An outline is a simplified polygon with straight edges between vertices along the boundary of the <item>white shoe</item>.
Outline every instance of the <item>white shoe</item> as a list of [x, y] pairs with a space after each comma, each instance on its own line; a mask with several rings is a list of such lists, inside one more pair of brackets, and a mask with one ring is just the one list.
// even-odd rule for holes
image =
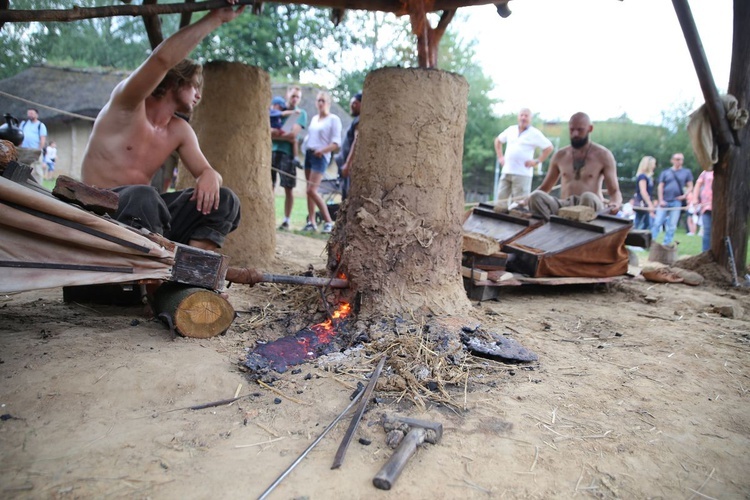
[[326, 222], [323, 226], [321, 233], [325, 234], [330, 233], [331, 233], [334, 226], [334, 222]]

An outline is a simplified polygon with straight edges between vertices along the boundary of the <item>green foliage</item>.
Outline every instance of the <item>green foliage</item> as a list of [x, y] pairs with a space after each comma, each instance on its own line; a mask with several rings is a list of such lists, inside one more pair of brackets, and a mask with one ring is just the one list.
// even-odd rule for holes
[[290, 81], [299, 81], [302, 71], [315, 70], [338, 64], [339, 56], [338, 51], [327, 50], [326, 47], [338, 47], [343, 50], [358, 42], [358, 37], [351, 31], [334, 27], [329, 18], [328, 10], [310, 8], [305, 5], [264, 4], [263, 14], [259, 16], [254, 15], [248, 10], [233, 22], [223, 25], [203, 41], [193, 54], [200, 60], [224, 60], [241, 62], [256, 66], [268, 71], [275, 80]]
[[[0, 77], [12, 76], [33, 64], [44, 63], [69, 66], [87, 67], [96, 66], [124, 69], [133, 69], [145, 59], [150, 50], [142, 21], [138, 18], [115, 17], [109, 18], [88, 19], [72, 22], [40, 23], [8, 23], [3, 26], [4, 50], [0, 58]], [[72, 6], [72, 1], [52, 0], [15, 0], [12, 5], [14, 9], [66, 9]], [[95, 7], [113, 4], [110, 0], [80, 0], [75, 4], [82, 7]], [[176, 27], [175, 15], [172, 24]]]

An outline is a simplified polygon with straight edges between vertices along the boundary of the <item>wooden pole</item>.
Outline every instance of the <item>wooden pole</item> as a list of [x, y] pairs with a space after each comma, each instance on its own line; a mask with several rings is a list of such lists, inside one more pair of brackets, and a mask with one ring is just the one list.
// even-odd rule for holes
[[727, 122], [724, 107], [717, 91], [711, 71], [687, 0], [672, 0], [679, 21], [695, 68], [704, 97], [712, 127], [717, 134], [720, 146], [726, 147], [735, 143], [731, 131]]

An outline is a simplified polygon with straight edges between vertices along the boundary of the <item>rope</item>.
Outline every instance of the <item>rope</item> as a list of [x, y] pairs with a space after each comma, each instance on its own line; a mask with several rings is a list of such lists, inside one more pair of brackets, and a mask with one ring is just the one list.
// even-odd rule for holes
[[26, 103], [31, 104], [37, 107], [48, 109], [59, 113], [89, 121], [94, 122], [96, 118], [93, 118], [75, 113], [66, 111], [61, 109], [46, 105], [14, 95], [1, 91], [0, 90], [0, 95], [2, 95], [9, 98], [18, 100]]

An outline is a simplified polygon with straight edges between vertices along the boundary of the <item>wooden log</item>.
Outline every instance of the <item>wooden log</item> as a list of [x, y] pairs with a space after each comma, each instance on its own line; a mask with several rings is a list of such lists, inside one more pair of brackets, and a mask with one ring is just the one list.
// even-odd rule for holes
[[119, 203], [119, 195], [114, 191], [92, 187], [82, 183], [65, 175], [58, 176], [52, 193], [58, 198], [66, 202], [77, 204], [88, 210], [101, 215], [107, 214], [114, 215], [117, 211]]
[[168, 316], [175, 331], [186, 337], [195, 338], [210, 338], [222, 333], [228, 329], [235, 317], [235, 311], [229, 302], [222, 296], [215, 292], [201, 288], [189, 287], [169, 283], [157, 288], [154, 300], [155, 312], [161, 319], [164, 315]]

